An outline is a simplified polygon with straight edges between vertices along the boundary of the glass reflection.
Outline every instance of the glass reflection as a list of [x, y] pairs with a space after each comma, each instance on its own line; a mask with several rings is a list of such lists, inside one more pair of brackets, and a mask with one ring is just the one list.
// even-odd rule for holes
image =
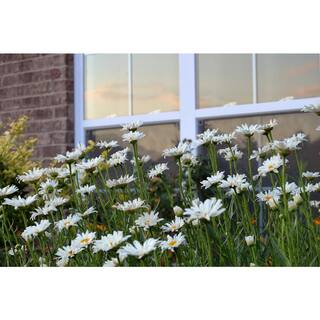
[[128, 98], [128, 58], [126, 54], [92, 54], [85, 57], [85, 110], [84, 115], [85, 119], [94, 119], [117, 116], [129, 115]]
[[205, 108], [215, 106], [221, 106], [232, 103], [239, 104], [243, 104], [252, 103], [252, 54], [200, 54], [197, 56], [198, 74], [198, 108]]
[[175, 111], [179, 109], [179, 73], [178, 54], [132, 54], [132, 90], [133, 114], [140, 114], [154, 112], [162, 112]]
[[257, 54], [257, 88], [258, 102], [277, 101], [289, 97], [300, 98], [320, 96], [320, 81], [319, 58], [319, 54]]

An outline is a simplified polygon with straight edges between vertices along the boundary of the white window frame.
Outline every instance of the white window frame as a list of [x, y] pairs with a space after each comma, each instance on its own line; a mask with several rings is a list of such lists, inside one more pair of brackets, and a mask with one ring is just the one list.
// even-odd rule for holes
[[219, 106], [197, 109], [197, 97], [196, 54], [179, 54], [179, 96], [180, 106], [179, 111], [132, 115], [132, 55], [128, 54], [129, 99], [128, 103], [129, 115], [110, 118], [87, 120], [84, 119], [84, 54], [75, 54], [74, 59], [74, 86], [75, 116], [74, 118], [75, 144], [80, 143], [85, 144], [85, 133], [87, 130], [100, 129], [105, 129], [119, 127], [125, 123], [136, 120], [141, 120], [146, 125], [152, 125], [170, 123], [178, 123], [180, 130], [180, 140], [187, 139], [195, 140], [198, 132], [198, 124], [200, 120], [208, 120], [249, 116], [299, 112], [303, 106], [311, 104], [320, 104], [320, 97], [297, 99], [282, 101], [277, 101], [262, 103], [257, 103], [257, 83], [256, 60], [256, 54], [252, 54], [252, 75], [253, 95], [251, 104]]

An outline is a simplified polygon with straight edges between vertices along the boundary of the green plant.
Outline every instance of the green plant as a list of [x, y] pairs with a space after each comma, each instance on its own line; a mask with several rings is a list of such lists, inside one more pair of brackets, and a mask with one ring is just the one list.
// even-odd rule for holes
[[[1, 209], [1, 229], [4, 236], [4, 251], [3, 264], [10, 266], [103, 266], [320, 266], [320, 202], [315, 199], [320, 191], [320, 173], [306, 171], [300, 159], [300, 152], [307, 139], [306, 134], [298, 133], [282, 140], [273, 140], [272, 131], [278, 122], [272, 121], [263, 125], [239, 125], [233, 133], [223, 133], [214, 128], [198, 135], [197, 146], [201, 145], [208, 152], [208, 160], [204, 159], [202, 165], [192, 151], [191, 141], [183, 141], [176, 146], [163, 151], [164, 158], [171, 157], [175, 160], [178, 170], [177, 177], [166, 175], [171, 172], [165, 162], [147, 171], [139, 154], [139, 140], [144, 138], [144, 134], [138, 131], [142, 123], [136, 122], [124, 126], [123, 140], [130, 146], [114, 153], [112, 149], [118, 144], [114, 141], [97, 142], [101, 152], [95, 157], [88, 156], [95, 146], [92, 142], [88, 147], [79, 144], [73, 151], [55, 157], [56, 165], [49, 168], [35, 168], [18, 177], [29, 186], [28, 197], [20, 198], [13, 195], [17, 190], [9, 187], [1, 190], [3, 197]], [[252, 135], [264, 134], [269, 142], [257, 150], [252, 150]], [[24, 230], [20, 235], [9, 217], [13, 209], [23, 220]], [[243, 153], [235, 143], [235, 135], [243, 135], [247, 142], [247, 154]], [[294, 164], [297, 169], [294, 176], [289, 175], [288, 167]], [[313, 106], [305, 109], [320, 114], [320, 106]], [[238, 164], [241, 158], [247, 163], [245, 172]], [[133, 153], [132, 166], [127, 158], [130, 147]], [[222, 169], [223, 161], [228, 165]]]
[[12, 184], [17, 184], [18, 182], [16, 179], [17, 176], [27, 171], [36, 165], [36, 163], [30, 160], [33, 152], [33, 148], [36, 142], [36, 138], [25, 138], [23, 136], [27, 123], [28, 119], [25, 115], [12, 122], [7, 126], [1, 126], [2, 133], [0, 136], [0, 188]]

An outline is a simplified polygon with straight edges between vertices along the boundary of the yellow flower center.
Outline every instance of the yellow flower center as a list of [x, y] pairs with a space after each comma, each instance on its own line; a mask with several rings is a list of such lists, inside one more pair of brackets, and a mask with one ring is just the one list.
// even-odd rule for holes
[[177, 241], [176, 240], [172, 240], [168, 242], [168, 246], [173, 247], [177, 244]]
[[80, 242], [82, 244], [89, 244], [91, 240], [91, 239], [87, 237], [87, 238], [82, 239]]
[[268, 165], [268, 170], [272, 171], [274, 168], [275, 167], [271, 164]]
[[68, 253], [69, 258], [70, 257], [73, 257], [75, 254], [76, 253], [72, 250], [71, 249]]

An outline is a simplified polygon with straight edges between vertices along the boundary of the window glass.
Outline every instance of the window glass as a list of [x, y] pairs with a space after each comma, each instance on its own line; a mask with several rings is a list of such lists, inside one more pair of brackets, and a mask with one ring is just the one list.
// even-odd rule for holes
[[258, 102], [277, 101], [288, 97], [301, 98], [320, 96], [320, 81], [319, 58], [319, 54], [257, 54], [257, 94]]
[[90, 54], [85, 57], [85, 102], [84, 115], [85, 119], [96, 119], [117, 116], [121, 116], [128, 115], [129, 109], [128, 98], [128, 58], [126, 54]]
[[175, 111], [179, 109], [179, 62], [177, 54], [132, 54], [132, 94], [133, 114], [141, 114], [153, 112], [162, 112]]
[[201, 108], [220, 106], [231, 103], [240, 104], [247, 104], [253, 102], [252, 98], [253, 94], [252, 89], [252, 54], [199, 54], [197, 59], [198, 87], [198, 107]]

